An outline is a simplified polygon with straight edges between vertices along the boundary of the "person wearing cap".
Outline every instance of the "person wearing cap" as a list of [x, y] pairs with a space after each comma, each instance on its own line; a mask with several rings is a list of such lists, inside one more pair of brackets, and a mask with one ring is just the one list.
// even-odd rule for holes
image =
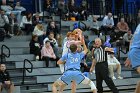
[[116, 78], [114, 75], [114, 72], [116, 69], [117, 73], [118, 77], [116, 77], [119, 79], [123, 79], [123, 77], [121, 77], [121, 67], [120, 63], [116, 58], [114, 55], [114, 51], [110, 51], [112, 52], [109, 52], [107, 56], [108, 60], [108, 63], [109, 75], [112, 79], [116, 79]]

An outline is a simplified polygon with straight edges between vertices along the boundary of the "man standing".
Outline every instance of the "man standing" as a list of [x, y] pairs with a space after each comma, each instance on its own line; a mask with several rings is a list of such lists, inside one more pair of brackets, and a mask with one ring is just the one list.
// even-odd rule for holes
[[[63, 55], [65, 56], [61, 56], [63, 57], [56, 63], [60, 64], [64, 64], [65, 60], [66, 62], [65, 64], [66, 70], [62, 76], [56, 81], [54, 82], [52, 87], [53, 91], [53, 93], [57, 93], [57, 87], [60, 86], [65, 86], [69, 84], [71, 84], [72, 81], [74, 81], [78, 84], [82, 83], [90, 86], [93, 93], [97, 93], [96, 87], [95, 86], [93, 82], [88, 78], [83, 75], [80, 70], [80, 64], [82, 59], [85, 55], [87, 52], [88, 51], [86, 46], [85, 43], [84, 38], [82, 43], [84, 48], [84, 51], [80, 53], [77, 52], [77, 45], [75, 44], [71, 44], [70, 47], [70, 51], [72, 51]], [[74, 93], [76, 92], [71, 92]]]
[[94, 66], [95, 66], [96, 80], [97, 87], [98, 91], [98, 93], [103, 93], [103, 89], [102, 84], [103, 80], [104, 80], [113, 93], [119, 93], [112, 80], [109, 76], [108, 68], [107, 57], [107, 51], [113, 51], [113, 49], [111, 48], [104, 47], [103, 48], [102, 43], [100, 38], [96, 38], [95, 41], [95, 47], [97, 48], [93, 48], [92, 52], [93, 52], [94, 59], [93, 60], [92, 65], [90, 69], [91, 74], [93, 71]]

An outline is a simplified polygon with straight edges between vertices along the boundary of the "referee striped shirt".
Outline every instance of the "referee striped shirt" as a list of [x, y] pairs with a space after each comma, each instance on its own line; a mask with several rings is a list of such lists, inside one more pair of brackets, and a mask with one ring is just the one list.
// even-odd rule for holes
[[94, 53], [94, 57], [97, 63], [106, 61], [106, 55], [105, 48], [103, 47], [98, 47], [100, 48], [95, 48], [94, 51], [93, 55]]

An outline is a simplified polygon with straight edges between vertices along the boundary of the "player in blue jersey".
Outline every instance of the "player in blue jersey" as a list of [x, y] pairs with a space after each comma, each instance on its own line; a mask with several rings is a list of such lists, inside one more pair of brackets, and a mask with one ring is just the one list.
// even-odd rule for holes
[[129, 51], [127, 60], [125, 61], [125, 65], [128, 66], [132, 65], [132, 68], [136, 69], [136, 70], [140, 75], [140, 23], [137, 27], [132, 39], [130, 46], [130, 50]]
[[[80, 70], [80, 65], [82, 58], [86, 55], [87, 51], [88, 51], [86, 46], [85, 43], [84, 38], [82, 42], [84, 50], [84, 51], [80, 53], [77, 52], [77, 45], [75, 44], [71, 44], [70, 47], [70, 51], [72, 51], [65, 54], [60, 59], [57, 63], [58, 64], [65, 64], [66, 67], [64, 68], [66, 69], [62, 76], [57, 80], [54, 82], [52, 87], [53, 93], [57, 93], [57, 87], [61, 86], [65, 86], [69, 84], [71, 84], [72, 81], [74, 81], [78, 84], [83, 83], [81, 84], [86, 84], [90, 86], [93, 93], [97, 93], [96, 87], [92, 81], [88, 78], [83, 75]], [[65, 62], [67, 63], [64, 63]]]

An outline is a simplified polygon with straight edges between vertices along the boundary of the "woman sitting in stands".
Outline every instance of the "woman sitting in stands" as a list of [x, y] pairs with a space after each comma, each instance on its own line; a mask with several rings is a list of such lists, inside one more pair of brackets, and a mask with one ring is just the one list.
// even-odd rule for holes
[[[45, 44], [42, 48], [41, 52], [41, 56], [42, 60], [44, 60], [46, 63], [46, 67], [50, 66], [49, 65], [49, 61], [56, 61], [56, 63], [59, 59], [55, 54], [53, 49], [51, 45], [50, 46], [50, 41], [48, 39], [45, 43]], [[57, 66], [57, 65], [56, 64], [56, 66]]]
[[38, 36], [37, 35], [33, 35], [32, 37], [32, 41], [31, 39], [29, 46], [30, 46], [30, 53], [35, 55], [36, 56], [36, 60], [42, 59], [41, 58], [41, 47], [38, 41]]
[[44, 30], [44, 26], [40, 23], [38, 23], [35, 27], [33, 33], [33, 35], [37, 35], [38, 37], [39, 42], [42, 46], [43, 45], [43, 41], [46, 36], [46, 32]]

